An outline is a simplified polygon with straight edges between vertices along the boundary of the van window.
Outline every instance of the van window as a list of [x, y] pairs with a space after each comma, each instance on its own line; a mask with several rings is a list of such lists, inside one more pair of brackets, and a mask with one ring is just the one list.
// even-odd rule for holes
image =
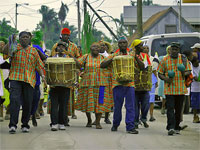
[[151, 50], [151, 55], [154, 56], [156, 51], [158, 54], [158, 56], [162, 56], [166, 55], [166, 47], [172, 42], [179, 42], [181, 45], [181, 53], [186, 50], [191, 50], [191, 48], [195, 43], [199, 43], [200, 42], [200, 38], [198, 37], [172, 37], [168, 38], [161, 38], [153, 40]]

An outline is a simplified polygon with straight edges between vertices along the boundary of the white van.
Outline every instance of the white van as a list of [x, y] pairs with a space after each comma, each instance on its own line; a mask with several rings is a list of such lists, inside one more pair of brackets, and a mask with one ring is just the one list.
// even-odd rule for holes
[[166, 47], [172, 42], [179, 42], [181, 45], [181, 52], [185, 51], [186, 50], [191, 50], [191, 47], [196, 43], [200, 43], [200, 33], [196, 32], [192, 33], [177, 33], [165, 34], [151, 35], [142, 37], [141, 39], [144, 43], [145, 46], [146, 44], [149, 48], [149, 54], [152, 56], [154, 56], [156, 51], [158, 54], [158, 56], [162, 56], [166, 55]]

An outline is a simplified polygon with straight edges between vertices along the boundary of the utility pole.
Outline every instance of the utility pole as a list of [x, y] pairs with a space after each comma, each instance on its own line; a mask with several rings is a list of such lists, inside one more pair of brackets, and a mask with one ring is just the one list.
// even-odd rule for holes
[[80, 9], [80, 0], [77, 0], [77, 10], [78, 24], [78, 46], [82, 45], [81, 44], [81, 40], [80, 36], [81, 30], [81, 22]]
[[85, 16], [85, 15], [87, 11], [87, 7], [86, 0], [83, 0], [84, 12], [84, 18]]
[[17, 10], [18, 4], [16, 3], [15, 16], [15, 28], [17, 32], [17, 14], [18, 16]]
[[137, 0], [137, 26], [138, 36], [140, 39], [143, 35], [143, 31], [142, 24], [143, 26], [142, 19], [142, 0]]
[[181, 19], [182, 13], [182, 9], [181, 6], [182, 8], [181, 4], [181, 0], [179, 0], [179, 33], [181, 33], [182, 32], [181, 27]]
[[15, 28], [17, 31], [17, 18], [18, 12], [17, 11], [17, 7], [24, 5], [30, 5], [27, 3], [20, 4], [16, 3], [15, 18]]

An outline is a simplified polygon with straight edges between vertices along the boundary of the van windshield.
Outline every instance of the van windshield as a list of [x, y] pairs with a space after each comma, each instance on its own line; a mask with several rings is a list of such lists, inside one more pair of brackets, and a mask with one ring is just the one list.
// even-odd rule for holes
[[154, 56], [156, 51], [158, 54], [158, 56], [162, 56], [166, 55], [166, 47], [172, 42], [179, 42], [181, 46], [181, 53], [186, 50], [192, 50], [191, 48], [195, 43], [199, 43], [200, 42], [200, 38], [198, 37], [172, 37], [168, 38], [161, 38], [153, 40], [151, 50], [151, 56]]

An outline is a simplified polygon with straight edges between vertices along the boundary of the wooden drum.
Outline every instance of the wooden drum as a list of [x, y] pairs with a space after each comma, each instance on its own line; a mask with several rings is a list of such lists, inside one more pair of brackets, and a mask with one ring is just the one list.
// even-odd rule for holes
[[133, 56], [128, 55], [125, 55], [121, 56], [116, 56], [113, 58], [113, 62], [112, 65], [113, 63], [114, 75], [115, 79], [119, 82], [130, 82], [134, 80], [134, 61]]
[[151, 91], [152, 85], [152, 66], [148, 66], [145, 70], [141, 71], [139, 68], [135, 68], [134, 76], [135, 80], [135, 91]]
[[69, 58], [59, 57], [55, 58], [53, 57], [49, 57], [46, 62], [45, 65], [46, 74], [47, 84], [54, 86], [62, 86], [67, 87], [73, 85], [76, 81], [76, 64], [73, 58]]

